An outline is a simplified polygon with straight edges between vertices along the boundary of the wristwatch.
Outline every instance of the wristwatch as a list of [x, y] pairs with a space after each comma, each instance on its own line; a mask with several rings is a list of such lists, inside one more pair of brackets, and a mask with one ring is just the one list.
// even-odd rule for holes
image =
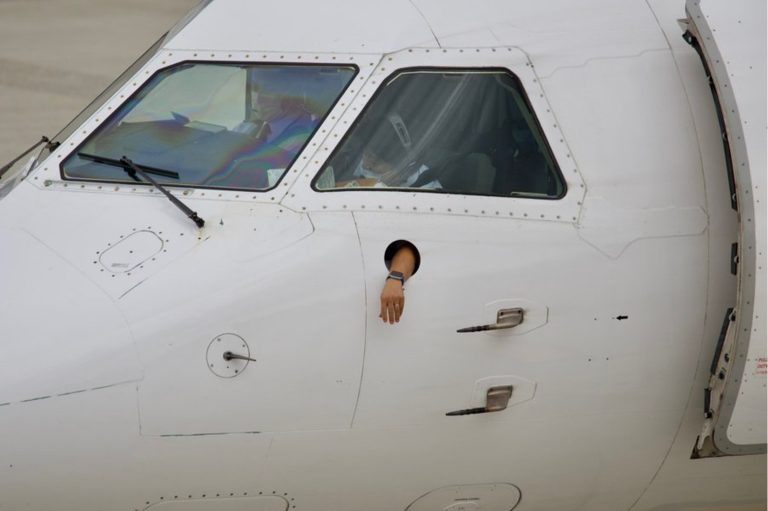
[[401, 285], [404, 286], [405, 282], [405, 277], [403, 273], [402, 272], [394, 271], [390, 271], [386, 279], [390, 279], [400, 281]]

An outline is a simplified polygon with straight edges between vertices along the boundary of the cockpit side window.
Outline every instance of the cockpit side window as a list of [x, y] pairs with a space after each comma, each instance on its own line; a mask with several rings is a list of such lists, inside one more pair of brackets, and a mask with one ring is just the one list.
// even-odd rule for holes
[[400, 189], [480, 195], [557, 199], [565, 195], [564, 182], [518, 78], [506, 70], [427, 69], [402, 71], [392, 76], [373, 99], [351, 130], [313, 182], [314, 189], [320, 191], [362, 189]]
[[125, 155], [137, 165], [156, 172], [154, 177], [163, 184], [228, 189], [265, 190], [273, 187], [292, 164], [356, 73], [356, 68], [347, 66], [248, 64], [230, 64], [187, 62], [160, 71], [63, 162], [61, 167], [64, 178], [116, 182], [133, 182], [119, 161]]

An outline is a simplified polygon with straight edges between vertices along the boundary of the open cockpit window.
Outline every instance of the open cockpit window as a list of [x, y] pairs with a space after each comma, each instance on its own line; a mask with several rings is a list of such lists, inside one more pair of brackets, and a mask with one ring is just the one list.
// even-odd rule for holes
[[356, 73], [356, 68], [347, 66], [252, 64], [226, 64], [187, 62], [160, 71], [61, 164], [64, 178], [118, 182], [131, 182], [131, 178], [119, 162], [124, 155], [142, 167], [155, 171], [157, 181], [172, 185], [230, 189], [263, 190], [273, 187], [293, 162]]
[[391, 77], [362, 114], [350, 133], [314, 180], [315, 190], [368, 189], [415, 189], [450, 193], [556, 199], [566, 194], [563, 181], [551, 152], [518, 79], [507, 70], [405, 70]]

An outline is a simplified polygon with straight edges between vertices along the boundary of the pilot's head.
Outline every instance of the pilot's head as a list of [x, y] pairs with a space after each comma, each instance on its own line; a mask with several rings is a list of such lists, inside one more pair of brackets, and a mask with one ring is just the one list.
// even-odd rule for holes
[[294, 95], [287, 91], [281, 82], [270, 76], [271, 80], [263, 79], [255, 84], [251, 90], [251, 102], [254, 114], [257, 119], [266, 122], [270, 122], [285, 117], [295, 116], [304, 112], [304, 101], [302, 97]]
[[252, 103], [254, 107], [254, 113], [258, 119], [267, 122], [277, 119], [283, 115], [282, 95], [271, 91], [262, 89], [253, 92], [253, 96]]
[[407, 163], [410, 155], [411, 143], [410, 135], [401, 117], [396, 114], [389, 114], [376, 131], [371, 141], [364, 149], [362, 163], [363, 167], [378, 174], [383, 175], [395, 172], [400, 167]]

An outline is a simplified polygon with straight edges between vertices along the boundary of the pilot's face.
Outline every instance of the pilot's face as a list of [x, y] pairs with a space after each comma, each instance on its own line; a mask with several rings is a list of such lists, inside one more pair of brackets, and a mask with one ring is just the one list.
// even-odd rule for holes
[[282, 104], [280, 96], [261, 92], [257, 92], [254, 103], [256, 114], [259, 119], [268, 122], [281, 117], [282, 113]]
[[380, 175], [384, 175], [394, 170], [393, 164], [379, 157], [374, 153], [368, 150], [364, 152], [362, 160], [362, 166], [366, 169], [374, 172]]

